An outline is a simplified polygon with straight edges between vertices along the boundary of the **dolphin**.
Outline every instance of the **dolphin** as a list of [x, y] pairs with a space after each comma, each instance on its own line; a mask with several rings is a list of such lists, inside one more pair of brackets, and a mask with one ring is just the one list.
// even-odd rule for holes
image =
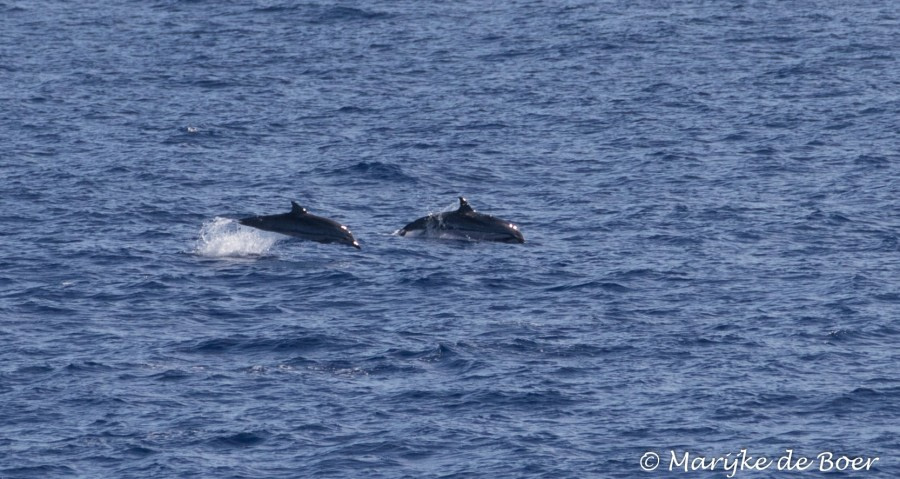
[[335, 243], [346, 244], [361, 249], [357, 241], [347, 227], [331, 219], [309, 214], [305, 208], [292, 200], [292, 210], [288, 213], [272, 215], [247, 217], [238, 220], [240, 224], [264, 230], [292, 236], [322, 243]]
[[415, 236], [419, 235], [434, 236], [441, 238], [450, 238], [491, 241], [513, 243], [525, 243], [524, 237], [516, 225], [507, 220], [476, 212], [468, 203], [464, 197], [459, 197], [460, 206], [456, 211], [433, 214], [420, 218], [410, 223], [398, 231], [399, 236]]

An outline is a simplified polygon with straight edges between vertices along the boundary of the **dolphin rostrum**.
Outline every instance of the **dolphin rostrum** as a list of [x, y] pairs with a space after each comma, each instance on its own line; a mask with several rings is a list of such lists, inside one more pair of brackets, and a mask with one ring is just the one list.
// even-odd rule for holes
[[455, 211], [433, 214], [420, 218], [407, 225], [398, 231], [399, 236], [414, 236], [418, 235], [435, 236], [439, 238], [450, 238], [491, 241], [514, 243], [525, 243], [524, 237], [516, 225], [507, 220], [485, 214], [477, 213], [468, 203], [464, 197], [459, 197], [460, 207]]
[[296, 202], [292, 201], [292, 210], [288, 213], [272, 215], [247, 217], [238, 220], [240, 224], [264, 230], [292, 236], [322, 243], [335, 243], [346, 244], [361, 249], [357, 241], [347, 227], [333, 220], [311, 214]]

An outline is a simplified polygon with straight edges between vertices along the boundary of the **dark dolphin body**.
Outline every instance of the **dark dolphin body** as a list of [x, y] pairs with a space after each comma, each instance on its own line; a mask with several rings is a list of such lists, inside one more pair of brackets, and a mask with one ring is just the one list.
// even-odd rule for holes
[[238, 220], [240, 224], [264, 230], [292, 236], [322, 243], [335, 243], [346, 244], [360, 249], [359, 245], [348, 228], [333, 220], [307, 213], [306, 209], [292, 201], [292, 211], [288, 213], [273, 215], [248, 217]]
[[478, 213], [470, 206], [465, 198], [459, 196], [460, 206], [456, 211], [433, 214], [416, 220], [399, 230], [398, 234], [402, 236], [412, 236], [421, 234], [436, 236], [442, 238], [450, 237], [462, 239], [504, 242], [511, 243], [524, 243], [524, 237], [516, 225], [507, 220], [484, 214]]

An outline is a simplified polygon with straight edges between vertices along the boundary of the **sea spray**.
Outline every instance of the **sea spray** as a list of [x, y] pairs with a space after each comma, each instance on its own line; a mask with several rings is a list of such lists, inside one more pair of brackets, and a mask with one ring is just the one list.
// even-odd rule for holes
[[195, 254], [207, 257], [236, 257], [261, 255], [266, 253], [284, 236], [241, 226], [237, 221], [227, 218], [217, 217], [204, 223], [200, 231], [194, 250]]

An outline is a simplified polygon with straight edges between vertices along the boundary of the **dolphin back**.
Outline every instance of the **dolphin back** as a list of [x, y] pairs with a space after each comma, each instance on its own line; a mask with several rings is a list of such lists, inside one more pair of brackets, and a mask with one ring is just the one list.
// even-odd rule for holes
[[358, 242], [347, 227], [331, 219], [310, 214], [302, 206], [292, 201], [292, 212], [281, 214], [248, 217], [237, 220], [240, 224], [267, 231], [274, 232], [316, 242], [346, 244], [361, 250]]
[[442, 238], [472, 240], [517, 243], [525, 243], [524, 237], [516, 225], [507, 220], [489, 215], [476, 212], [463, 197], [459, 197], [460, 205], [456, 211], [430, 215], [415, 220], [398, 231], [399, 236], [420, 236]]

